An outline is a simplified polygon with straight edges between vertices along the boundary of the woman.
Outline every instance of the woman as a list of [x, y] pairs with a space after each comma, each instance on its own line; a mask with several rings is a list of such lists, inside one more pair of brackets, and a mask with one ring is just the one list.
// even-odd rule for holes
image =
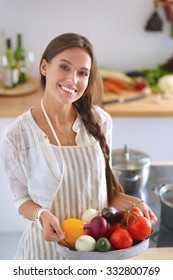
[[[34, 107], [17, 118], [4, 132], [1, 138], [1, 155], [8, 178], [13, 201], [14, 201], [19, 212], [27, 221], [26, 229], [22, 236], [15, 259], [60, 259], [56, 251], [55, 243], [65, 238], [61, 228], [63, 220], [69, 217], [80, 218], [82, 213], [89, 208], [102, 209], [108, 204], [123, 210], [139, 199], [124, 194], [122, 188], [113, 175], [110, 166], [110, 157], [112, 125], [111, 117], [98, 106], [93, 105], [93, 99], [97, 90], [101, 83], [99, 79], [98, 68], [91, 43], [85, 37], [72, 33], [67, 33], [54, 38], [48, 45], [42, 56], [40, 64], [41, 83], [44, 91], [44, 95], [40, 105]], [[152, 211], [145, 203], [138, 204], [145, 216], [155, 223], [157, 219]]]

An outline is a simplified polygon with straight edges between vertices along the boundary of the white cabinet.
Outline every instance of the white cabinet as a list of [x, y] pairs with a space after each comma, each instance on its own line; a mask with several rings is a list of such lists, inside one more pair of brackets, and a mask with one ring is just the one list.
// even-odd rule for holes
[[129, 148], [140, 150], [146, 153], [150, 156], [153, 161], [173, 161], [173, 118], [113, 118], [113, 137], [112, 148], [114, 149], [119, 148], [123, 148], [126, 143]]

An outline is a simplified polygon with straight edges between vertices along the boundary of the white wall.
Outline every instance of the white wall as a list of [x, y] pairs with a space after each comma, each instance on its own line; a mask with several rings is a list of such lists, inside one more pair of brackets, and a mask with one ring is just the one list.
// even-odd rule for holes
[[146, 67], [154, 67], [170, 58], [173, 52], [173, 39], [170, 38], [170, 24], [166, 21], [166, 16], [163, 10], [159, 8], [159, 13], [164, 22], [164, 28], [163, 32], [149, 33], [144, 30], [144, 26], [151, 15], [153, 11], [153, 0], [130, 0], [126, 1], [116, 0], [50, 0], [24, 0], [0, 0], [0, 30], [5, 30], [7, 36], [12, 37], [14, 48], [16, 43], [16, 33], [20, 32], [23, 34], [24, 46], [27, 50], [33, 50], [36, 57], [36, 61], [33, 72], [34, 74], [38, 75], [38, 64], [42, 53], [49, 41], [59, 34], [66, 32], [76, 32], [87, 36], [92, 42], [95, 48], [98, 60], [100, 66], [108, 67], [122, 71], [137, 70]]
[[173, 118], [113, 118], [113, 127], [112, 148], [115, 149], [119, 148], [123, 148], [125, 144], [132, 149], [140, 150], [146, 153], [151, 157], [152, 161], [173, 161], [173, 144], [172, 146], [173, 140]]

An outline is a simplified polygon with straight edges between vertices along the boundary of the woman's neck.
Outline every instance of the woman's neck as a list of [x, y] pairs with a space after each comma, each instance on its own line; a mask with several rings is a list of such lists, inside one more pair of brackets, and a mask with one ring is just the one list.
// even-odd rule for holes
[[63, 104], [63, 105], [57, 102], [50, 102], [52, 101], [45, 98], [43, 98], [43, 104], [46, 111], [52, 123], [58, 125], [65, 125], [71, 123], [72, 123], [75, 121], [76, 117], [77, 114], [75, 109], [72, 104]]

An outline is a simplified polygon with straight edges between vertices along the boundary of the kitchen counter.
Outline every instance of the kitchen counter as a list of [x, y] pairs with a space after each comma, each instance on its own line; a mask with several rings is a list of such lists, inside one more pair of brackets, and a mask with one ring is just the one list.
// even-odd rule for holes
[[[157, 99], [155, 95], [147, 95], [142, 99], [138, 100], [129, 102], [121, 103], [115, 103], [107, 105], [104, 105], [104, 109], [113, 117], [173, 117], [173, 95], [166, 98]], [[105, 95], [104, 100], [105, 101], [118, 98], [119, 96], [111, 94], [112, 95]], [[140, 96], [140, 94], [137, 95]], [[126, 96], [127, 98], [127, 93]]]
[[173, 247], [165, 247], [161, 248], [149, 248], [141, 254], [137, 256], [131, 258], [128, 260], [173, 260]]
[[26, 111], [33, 106], [34, 106], [39, 103], [42, 97], [42, 92], [41, 90], [37, 90], [37, 91], [24, 95], [14, 96], [0, 96], [0, 118], [15, 118], [19, 115]]
[[[173, 117], [173, 96], [169, 97], [169, 99], [161, 99], [159, 103], [158, 103], [153, 95], [151, 96], [147, 96], [140, 100], [135, 101], [131, 102], [121, 103], [117, 103], [106, 105], [104, 105], [104, 109], [113, 117]], [[29, 94], [17, 96], [0, 96], [0, 118], [14, 118], [28, 109], [34, 105], [39, 103], [41, 99], [42, 95], [41, 91], [39, 90]], [[117, 95], [113, 95], [112, 99], [113, 98], [117, 98]], [[104, 98], [105, 101], [108, 97]]]

